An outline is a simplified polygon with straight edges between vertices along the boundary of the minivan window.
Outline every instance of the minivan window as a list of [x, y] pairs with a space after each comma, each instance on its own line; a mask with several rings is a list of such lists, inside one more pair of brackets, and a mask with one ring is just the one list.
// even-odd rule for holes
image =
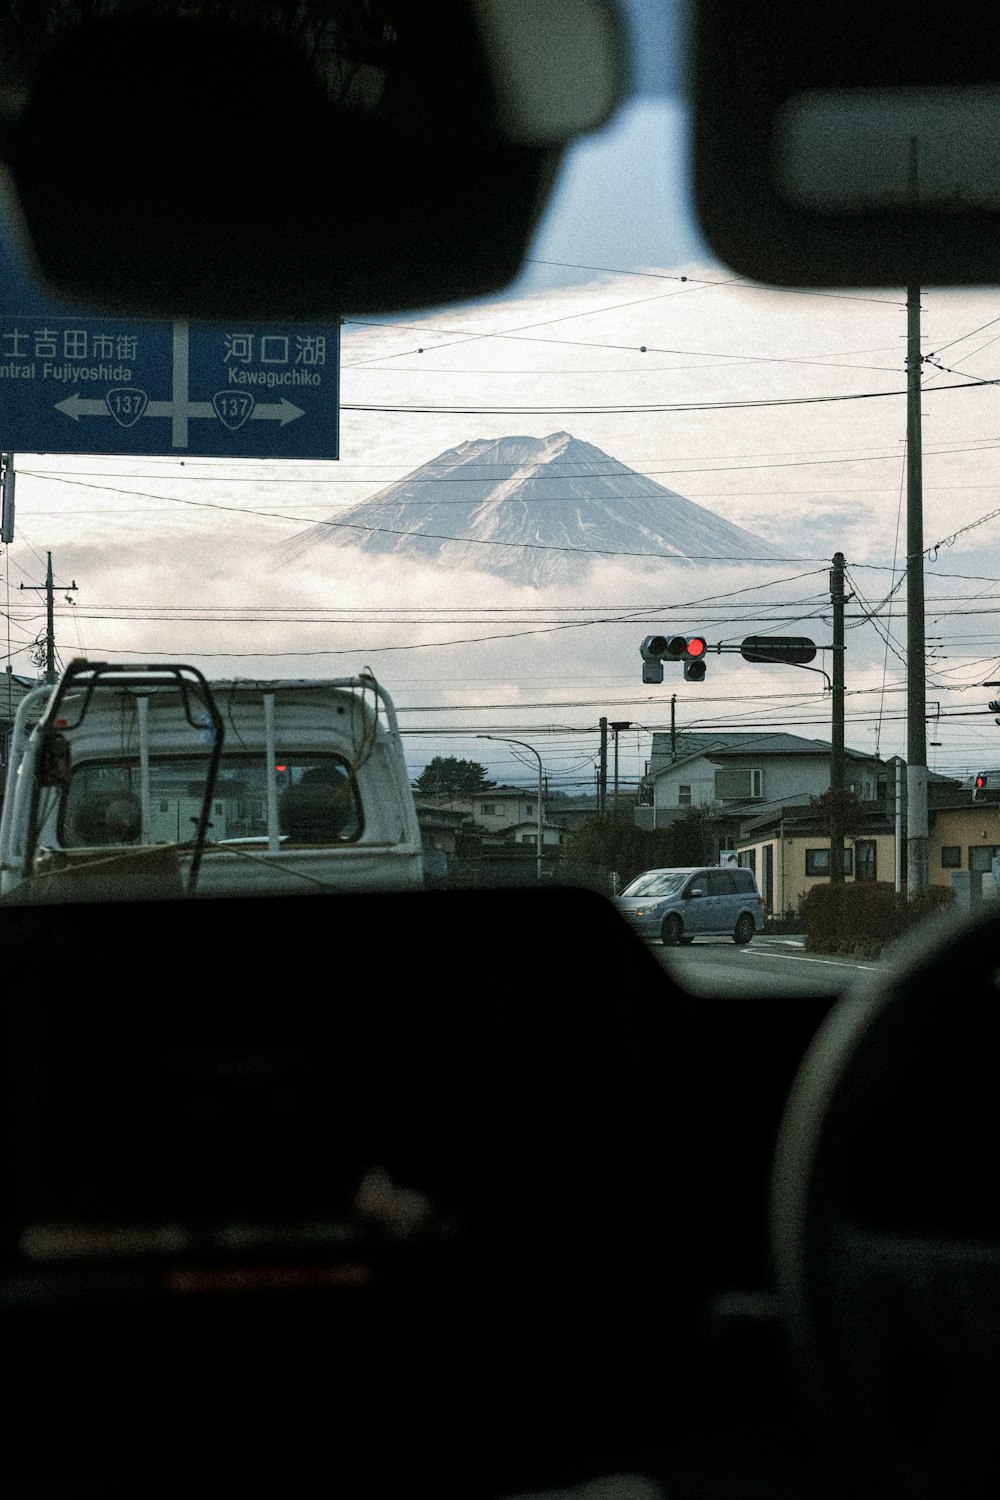
[[674, 894], [679, 890], [687, 876], [687, 871], [665, 871], [661, 872], [648, 872], [638, 877], [621, 893], [625, 896], [666, 896]]

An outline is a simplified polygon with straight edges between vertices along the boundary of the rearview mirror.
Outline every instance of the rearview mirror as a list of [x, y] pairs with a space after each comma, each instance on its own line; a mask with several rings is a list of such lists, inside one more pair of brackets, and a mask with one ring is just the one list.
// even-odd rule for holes
[[105, 310], [157, 315], [292, 317], [398, 310], [495, 291], [515, 277], [563, 147], [576, 135], [604, 123], [619, 102], [622, 63], [617, 12], [607, 0], [446, 0], [425, 7], [408, 0], [302, 0], [292, 21], [282, 0], [247, 0], [239, 8], [213, 0], [150, 6], [137, 0], [106, 0], [98, 20], [80, 22], [80, 9], [57, 1], [21, 8], [0, 0], [0, 149], [36, 272], [55, 293]]
[[889, 0], [877, 7], [855, 0], [824, 9], [792, 0], [761, 6], [734, 6], [723, 0], [693, 0], [694, 195], [702, 229], [713, 250], [735, 271], [767, 283], [809, 286], [884, 286], [991, 283], [997, 281], [1000, 237], [1000, 10], [989, 6], [963, 7], [960, 16], [946, 6]]

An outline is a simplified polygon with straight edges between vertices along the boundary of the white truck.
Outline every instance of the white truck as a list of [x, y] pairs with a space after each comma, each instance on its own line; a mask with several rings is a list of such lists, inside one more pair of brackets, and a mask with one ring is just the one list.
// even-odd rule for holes
[[332, 680], [238, 680], [210, 683], [192, 666], [171, 664], [133, 667], [75, 660], [57, 684], [39, 686], [24, 697], [12, 733], [0, 830], [0, 899], [4, 904], [182, 896], [219, 896], [412, 888], [424, 885], [420, 833], [392, 698], [370, 673]]

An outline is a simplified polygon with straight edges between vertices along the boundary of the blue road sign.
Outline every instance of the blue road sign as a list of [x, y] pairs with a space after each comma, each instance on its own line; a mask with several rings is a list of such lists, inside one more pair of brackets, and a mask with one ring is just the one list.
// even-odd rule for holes
[[338, 459], [339, 455], [339, 327], [208, 325], [179, 320], [158, 322], [30, 313], [22, 317], [0, 316], [0, 449], [13, 452], [256, 458]]

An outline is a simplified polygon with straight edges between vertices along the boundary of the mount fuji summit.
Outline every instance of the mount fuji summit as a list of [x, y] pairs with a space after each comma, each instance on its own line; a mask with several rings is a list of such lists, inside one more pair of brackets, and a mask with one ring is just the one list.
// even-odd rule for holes
[[474, 568], [519, 585], [535, 587], [578, 581], [600, 557], [669, 557], [713, 561], [771, 557], [777, 554], [765, 541], [621, 463], [597, 447], [561, 432], [542, 438], [519, 436], [464, 441], [366, 500], [298, 534], [283, 547], [283, 561], [289, 564], [332, 544], [353, 546], [365, 552], [437, 561], [446, 566]]

